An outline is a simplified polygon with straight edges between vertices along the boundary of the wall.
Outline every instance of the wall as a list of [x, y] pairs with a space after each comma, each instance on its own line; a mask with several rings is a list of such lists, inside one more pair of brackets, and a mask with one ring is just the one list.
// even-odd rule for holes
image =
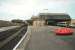
[[35, 20], [34, 22], [33, 20], [33, 25], [34, 27], [43, 26], [45, 25], [45, 20]]

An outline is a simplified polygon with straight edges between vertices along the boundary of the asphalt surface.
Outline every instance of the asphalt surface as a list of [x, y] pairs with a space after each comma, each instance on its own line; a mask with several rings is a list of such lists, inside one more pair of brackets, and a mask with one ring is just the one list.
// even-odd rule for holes
[[[25, 50], [75, 50], [75, 31], [73, 35], [65, 36], [57, 36], [54, 32], [55, 28], [56, 29], [61, 27], [53, 26], [43, 26], [45, 27], [40, 27], [32, 28], [31, 32], [32, 30], [32, 34], [27, 46]], [[73, 30], [75, 30], [74, 28]]]

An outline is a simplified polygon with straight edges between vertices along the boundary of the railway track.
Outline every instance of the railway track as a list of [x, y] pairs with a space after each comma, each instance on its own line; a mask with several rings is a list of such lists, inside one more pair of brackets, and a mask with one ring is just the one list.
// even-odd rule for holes
[[19, 27], [14, 29], [10, 29], [2, 32], [0, 32], [0, 38], [1, 36], [0, 41], [0, 50], [12, 50], [14, 46], [18, 43], [21, 38], [25, 33], [27, 30], [27, 26], [23, 26], [25, 27]]

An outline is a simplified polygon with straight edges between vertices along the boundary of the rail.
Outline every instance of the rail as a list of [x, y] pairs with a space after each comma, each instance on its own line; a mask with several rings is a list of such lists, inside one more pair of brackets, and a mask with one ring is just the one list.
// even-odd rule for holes
[[14, 50], [25, 50], [25, 48], [30, 38], [31, 32], [30, 26], [29, 28], [28, 26], [27, 32], [25, 34], [17, 44], [13, 49]]
[[0, 32], [6, 31], [12, 29], [14, 29], [19, 27], [21, 26], [11, 26], [9, 27], [4, 27], [0, 28]]

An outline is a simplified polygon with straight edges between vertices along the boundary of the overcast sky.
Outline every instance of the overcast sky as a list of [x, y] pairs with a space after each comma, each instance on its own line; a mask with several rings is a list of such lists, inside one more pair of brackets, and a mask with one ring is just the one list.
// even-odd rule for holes
[[[74, 11], [75, 7], [75, 0], [0, 0], [0, 20], [8, 20], [17, 19], [21, 19], [25, 20], [30, 19], [32, 15], [36, 15], [40, 12], [44, 12], [57, 13], [55, 12], [62, 13], [67, 13], [73, 18], [75, 18], [75, 9]], [[44, 9], [48, 9], [49, 10], [44, 10]]]

